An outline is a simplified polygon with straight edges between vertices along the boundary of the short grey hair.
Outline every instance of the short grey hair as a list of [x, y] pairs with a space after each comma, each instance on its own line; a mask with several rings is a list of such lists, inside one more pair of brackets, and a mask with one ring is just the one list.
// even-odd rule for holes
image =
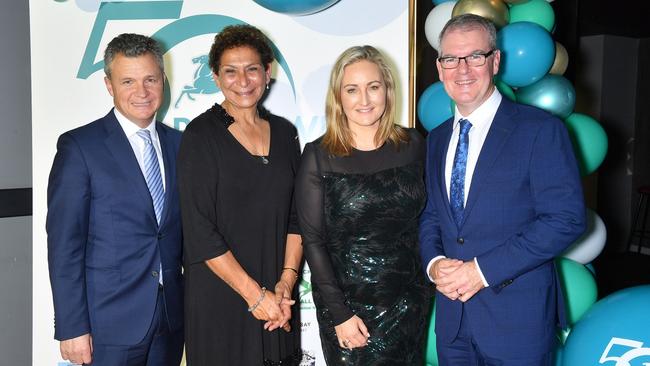
[[480, 30], [484, 31], [488, 34], [489, 49], [497, 49], [497, 34], [495, 25], [489, 20], [483, 17], [471, 13], [467, 13], [454, 17], [448, 21], [442, 30], [439, 36], [439, 44], [442, 44], [443, 37], [449, 32], [459, 30], [463, 31]]
[[164, 73], [163, 53], [160, 45], [157, 41], [150, 37], [138, 34], [130, 33], [123, 33], [112, 39], [107, 46], [104, 55], [104, 71], [109, 80], [111, 77], [111, 66], [113, 61], [118, 54], [121, 54], [127, 57], [137, 57], [149, 53], [153, 55], [160, 69], [161, 73]]

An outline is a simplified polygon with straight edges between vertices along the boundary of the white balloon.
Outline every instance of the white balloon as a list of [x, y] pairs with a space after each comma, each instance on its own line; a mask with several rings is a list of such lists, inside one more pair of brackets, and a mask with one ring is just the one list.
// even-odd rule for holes
[[583, 264], [587, 264], [593, 261], [602, 251], [606, 242], [607, 233], [605, 225], [603, 221], [598, 214], [591, 210], [587, 209], [586, 217], [587, 221], [587, 228], [584, 234], [572, 244], [562, 255], [562, 256]]
[[428, 41], [432, 46], [435, 49], [439, 52], [439, 35], [445, 25], [451, 18], [453, 9], [457, 1], [450, 1], [435, 6], [427, 16], [424, 27], [425, 29], [425, 35]]

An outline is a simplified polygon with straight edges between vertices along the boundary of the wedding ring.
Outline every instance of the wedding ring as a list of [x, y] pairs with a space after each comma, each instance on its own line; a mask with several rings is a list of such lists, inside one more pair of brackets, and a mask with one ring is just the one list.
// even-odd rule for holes
[[347, 340], [343, 340], [343, 342], [342, 342], [345, 348], [349, 348], [349, 341]]

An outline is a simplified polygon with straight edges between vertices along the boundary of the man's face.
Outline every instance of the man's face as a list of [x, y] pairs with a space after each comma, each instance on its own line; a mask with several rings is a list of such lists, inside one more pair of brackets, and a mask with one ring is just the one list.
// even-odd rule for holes
[[110, 94], [113, 98], [115, 107], [132, 122], [142, 128], [146, 127], [152, 120], [155, 114], [162, 103], [163, 94], [164, 76], [157, 63], [154, 54], [147, 53], [137, 57], [127, 57], [122, 54], [118, 54], [111, 63], [111, 78], [105, 77], [105, 84]]
[[[470, 114], [484, 102], [491, 94], [494, 88], [493, 77], [499, 70], [500, 54], [498, 50], [488, 57], [485, 64], [481, 66], [468, 66], [464, 60], [460, 60], [458, 67], [453, 69], [443, 69], [438, 60], [436, 63], [440, 79], [443, 83], [447, 93], [453, 99], [462, 115], [466, 116]], [[477, 29], [467, 30], [457, 29], [446, 33], [441, 42], [441, 57], [463, 57], [473, 54], [490, 52], [487, 32]]]

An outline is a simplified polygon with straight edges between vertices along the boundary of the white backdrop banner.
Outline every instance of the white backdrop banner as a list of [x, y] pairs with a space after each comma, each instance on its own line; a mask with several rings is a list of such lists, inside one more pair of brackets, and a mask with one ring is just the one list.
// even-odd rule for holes
[[[170, 0], [166, 1], [30, 0], [33, 161], [33, 366], [63, 366], [69, 364], [61, 360], [57, 342], [53, 338], [53, 310], [48, 275], [45, 223], [47, 178], [56, 150], [56, 140], [61, 133], [90, 122], [106, 114], [112, 106], [112, 100], [105, 88], [103, 80], [103, 49], [112, 38], [121, 33], [139, 33], [152, 36], [162, 43], [168, 79], [165, 94], [165, 102], [157, 117], [166, 124], [182, 131], [194, 117], [224, 98], [211, 79], [207, 55], [214, 35], [227, 25], [246, 23], [260, 28], [272, 41], [277, 60], [273, 66], [273, 84], [264, 106], [273, 113], [287, 118], [297, 126], [302, 144], [313, 140], [325, 132], [324, 103], [330, 69], [338, 55], [349, 46], [368, 44], [376, 46], [387, 54], [397, 74], [399, 102], [398, 117], [407, 126], [408, 102], [408, 0], [341, 0], [325, 10], [310, 15], [294, 16], [268, 10], [252, 0]], [[311, 293], [309, 271], [306, 267], [300, 286], [302, 327], [303, 365], [324, 365]]]

